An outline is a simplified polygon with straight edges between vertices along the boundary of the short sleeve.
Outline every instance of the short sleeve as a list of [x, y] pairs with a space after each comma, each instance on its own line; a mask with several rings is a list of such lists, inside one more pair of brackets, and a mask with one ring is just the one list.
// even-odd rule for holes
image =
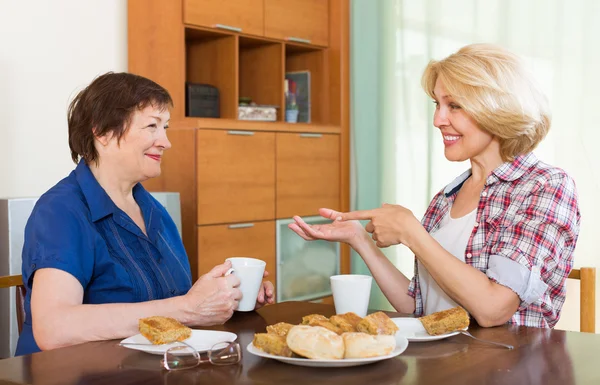
[[521, 301], [519, 309], [524, 309], [547, 294], [561, 292], [572, 265], [572, 255], [578, 237], [580, 217], [577, 201], [577, 196], [574, 183], [565, 173], [558, 173], [551, 176], [545, 183], [530, 194], [520, 206], [512, 222], [506, 225], [497, 243], [493, 246], [486, 274], [493, 281], [509, 288], [517, 294]]
[[408, 290], [407, 294], [415, 299], [415, 310], [414, 314], [417, 316], [423, 316], [423, 304], [422, 300], [419, 280], [418, 267], [417, 259], [415, 259], [414, 275], [409, 284]]
[[87, 207], [81, 202], [67, 202], [62, 199], [46, 199], [42, 197], [35, 207], [26, 225], [23, 253], [23, 269], [24, 282], [31, 291], [35, 271], [45, 268], [54, 268], [67, 272], [77, 279], [85, 290], [90, 281], [93, 273], [94, 256], [93, 237], [91, 229], [91, 224], [86, 213]]

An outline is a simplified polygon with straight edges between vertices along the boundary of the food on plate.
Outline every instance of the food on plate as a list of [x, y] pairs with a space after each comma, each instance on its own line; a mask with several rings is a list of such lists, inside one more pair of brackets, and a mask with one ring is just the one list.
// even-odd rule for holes
[[267, 333], [256, 333], [253, 342], [255, 347], [269, 354], [287, 357], [297, 356], [310, 359], [332, 359], [369, 358], [381, 356], [392, 353], [396, 347], [395, 334], [399, 327], [383, 312], [377, 312], [363, 318], [349, 311], [348, 313], [335, 315], [328, 318], [320, 314], [312, 314], [302, 317], [302, 324], [298, 325], [282, 322], [266, 326]]
[[397, 326], [385, 313], [381, 312], [376, 312], [365, 317], [358, 323], [356, 327], [357, 331], [362, 332], [373, 335], [394, 335], [398, 330]]
[[284, 322], [279, 322], [279, 323], [272, 325], [270, 325], [266, 327], [267, 333], [271, 334], [275, 334], [284, 337], [286, 337], [290, 329], [295, 325]]
[[333, 322], [323, 320], [315, 319], [317, 320], [313, 320], [307, 325], [310, 326], [318, 326], [323, 327], [334, 332], [339, 335], [343, 333], [343, 330], [332, 323]]
[[286, 338], [282, 336], [272, 333], [256, 333], [254, 336], [253, 343], [255, 347], [269, 354], [272, 354], [277, 356], [290, 357], [292, 356], [292, 352], [288, 346], [286, 342]]
[[312, 314], [302, 317], [302, 324], [304, 325], [308, 325], [312, 322], [321, 321], [328, 321], [330, 320], [326, 317], [322, 315], [318, 314]]
[[448, 333], [467, 328], [469, 325], [470, 320], [468, 312], [461, 307], [457, 307], [438, 312], [419, 318], [422, 324], [429, 335], [439, 335]]
[[317, 326], [299, 325], [293, 327], [288, 333], [286, 340], [287, 344], [292, 351], [298, 355], [312, 359], [343, 359], [345, 350], [343, 338], [337, 334], [323, 327]]
[[344, 358], [367, 358], [380, 356], [389, 354], [396, 348], [396, 340], [394, 336], [390, 335], [374, 335], [358, 332], [356, 333], [346, 333], [342, 334], [345, 348]]
[[352, 312], [341, 314], [330, 317], [330, 322], [341, 329], [344, 332], [355, 332], [357, 331], [356, 327], [362, 319], [361, 317]]
[[139, 332], [153, 344], [158, 345], [165, 344], [177, 341], [181, 341], [185, 340], [191, 336], [191, 329], [173, 318], [158, 316], [151, 317], [145, 318], [139, 320]]

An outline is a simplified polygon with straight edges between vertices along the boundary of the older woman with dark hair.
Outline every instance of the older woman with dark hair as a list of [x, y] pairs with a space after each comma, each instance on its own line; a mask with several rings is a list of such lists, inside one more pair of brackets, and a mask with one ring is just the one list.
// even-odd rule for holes
[[[229, 262], [217, 266], [193, 283], [186, 253], [175, 225], [163, 206], [146, 191], [140, 182], [160, 175], [162, 156], [171, 146], [166, 133], [170, 117], [171, 97], [165, 89], [148, 79], [128, 73], [108, 73], [97, 78], [72, 101], [68, 113], [69, 144], [73, 161], [78, 164], [74, 171], [44, 194], [37, 203], [26, 225], [23, 255], [23, 280], [27, 288], [26, 318], [17, 348], [18, 355], [91, 341], [126, 337], [138, 333], [138, 319], [156, 315], [169, 316], [191, 326], [222, 324], [231, 317], [240, 300], [239, 279], [233, 275], [223, 276], [231, 266]], [[273, 302], [274, 288], [266, 281], [257, 298], [257, 306]]]
[[[549, 131], [551, 119], [546, 98], [516, 55], [500, 47], [486, 44], [474, 44], [463, 48], [441, 61], [432, 61], [425, 70], [422, 80], [423, 88], [436, 104], [433, 123], [439, 130], [448, 161], [470, 161], [471, 167], [434, 196], [421, 223], [410, 210], [399, 205], [387, 205], [371, 210], [343, 213], [321, 208], [321, 215], [334, 220], [333, 224], [309, 226], [298, 216], [290, 227], [306, 240], [321, 239], [346, 242], [360, 254], [390, 303], [400, 312], [426, 315], [460, 305], [470, 312], [481, 326], [494, 326], [507, 323], [537, 327], [552, 327], [557, 323], [565, 297], [565, 282], [573, 263], [573, 254], [579, 234], [580, 218], [577, 193], [573, 179], [562, 170], [538, 160], [532, 152]], [[399, 244], [409, 247], [415, 254], [415, 275], [411, 280], [393, 266], [378, 248]], [[359, 220], [370, 220], [364, 229]]]

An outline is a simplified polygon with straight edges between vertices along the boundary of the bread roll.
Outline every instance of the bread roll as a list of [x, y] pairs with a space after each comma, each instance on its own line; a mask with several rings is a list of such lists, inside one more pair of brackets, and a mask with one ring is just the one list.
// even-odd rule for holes
[[325, 328], [318, 326], [313, 326], [299, 325], [294, 327], [288, 332], [286, 340], [287, 344], [292, 351], [298, 355], [312, 359], [342, 359], [344, 355], [344, 343], [342, 337], [335, 333]]
[[359, 332], [355, 333], [345, 333], [341, 335], [344, 341], [345, 351], [344, 358], [364, 358], [375, 357], [389, 354], [396, 348], [396, 341], [394, 336], [388, 335], [374, 335]]

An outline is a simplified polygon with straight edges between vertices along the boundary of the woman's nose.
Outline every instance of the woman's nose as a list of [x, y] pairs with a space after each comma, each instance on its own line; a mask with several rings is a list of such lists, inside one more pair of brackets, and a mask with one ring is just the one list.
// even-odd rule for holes
[[440, 128], [438, 127], [444, 126], [449, 124], [447, 113], [443, 108], [439, 108], [435, 110], [433, 122], [434, 126]]

